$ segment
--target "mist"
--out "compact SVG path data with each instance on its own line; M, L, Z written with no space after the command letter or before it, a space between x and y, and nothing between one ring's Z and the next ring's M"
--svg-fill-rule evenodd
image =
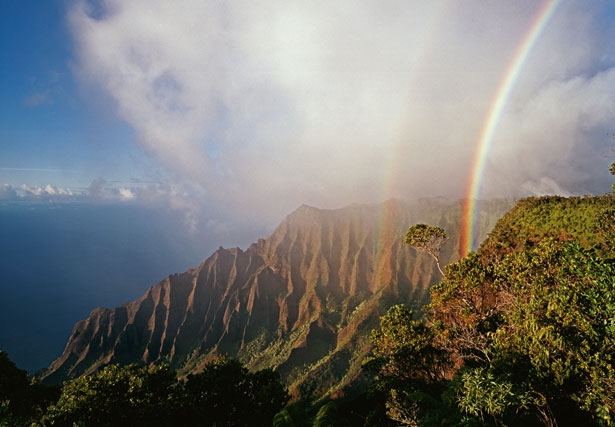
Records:
M80 1L70 10L69 21L74 40L75 70L85 87L109 97L115 113L135 130L135 142L163 167L177 207L198 217L203 206L214 206L228 220L274 224L301 203L327 208L396 197L411 198L426 196L464 197L480 133L507 68L540 6L536 1L503 2L343 1L330 2L230 1L109 0L101 2ZM613 141L607 135L615 129L615 30L602 16L601 4L561 2L524 63L499 122L487 162L480 197L517 197L536 194L599 194L610 191L607 154Z

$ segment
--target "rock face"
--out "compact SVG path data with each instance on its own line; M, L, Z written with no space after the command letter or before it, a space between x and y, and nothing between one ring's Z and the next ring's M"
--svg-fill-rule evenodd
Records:
M167 362L183 373L196 371L214 355L225 354L237 358L252 369L273 368L279 371L294 394L305 398L326 395L342 388L357 376L361 362L369 349L368 336L370 330L378 326L379 317L392 305L402 303L419 307L427 301L429 287L440 279L435 263L429 256L403 245L404 232L411 225L422 222L443 227L451 239L441 253L442 264L458 259L461 212L461 202L452 203L439 199L426 199L412 202L391 201L376 205L358 205L336 210L323 210L303 205L288 216L270 236L253 244L246 250L220 248L197 268L170 276L148 290L140 299L112 309L96 308L88 318L76 324L63 353L45 372L44 379L51 383L91 373L110 363L140 363ZM496 201L481 204L481 232L484 237L513 202Z

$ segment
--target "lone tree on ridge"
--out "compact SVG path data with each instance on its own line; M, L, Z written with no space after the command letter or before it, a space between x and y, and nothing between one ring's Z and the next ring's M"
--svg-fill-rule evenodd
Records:
M423 223L419 223L409 228L406 233L406 237L404 243L420 251L426 252L434 258L438 269L443 276L446 276L440 265L439 259L440 249L443 244L448 240L448 237L443 229L439 227L433 227Z

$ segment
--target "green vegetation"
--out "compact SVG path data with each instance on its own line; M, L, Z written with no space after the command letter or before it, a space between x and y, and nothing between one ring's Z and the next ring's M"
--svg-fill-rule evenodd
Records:
M425 320L414 320L412 311L402 306L393 307L381 320L381 329L372 335L373 355L364 366L376 373L378 388L387 390L386 407L388 416L402 425L532 426L615 425L615 276L613 218L614 198L606 196L595 198L570 198L548 197L523 200L501 220L479 251L449 266L443 282L432 288L430 304L425 308Z
M440 249L448 238L443 228L426 225L428 224L419 223L411 227L407 230L404 243L417 249L417 250L426 252L433 257L436 262L437 267L441 274L445 275L440 265L439 255L440 253Z
M28 384L25 372L17 369L4 353L0 353L0 394L2 401L0 412L0 426L68 426L114 426L241 426L270 425L275 414L283 408L289 397L287 391L279 382L279 375L270 370L263 370L251 373L236 360L224 358L217 359L204 366L203 371L180 380L167 365L145 367L133 364L125 366L110 365L94 375L81 377L66 383L61 389L49 389L47 394L38 393L40 384Z
M279 382L279 375L268 368L251 373L237 361L232 359L220 358L206 365L201 373L189 375L180 394L181 398L180 413L174 419L172 424L186 426L240 426L271 425L273 418L277 412L281 410L288 401L289 396L286 390Z
M527 198L519 201L498 223L480 250L483 256L489 256L490 251L495 255L521 249L546 237L550 237L575 240L586 249L595 249L600 257L612 257L614 251L615 221L615 199L609 195L598 197L563 197L555 196Z
M28 425L43 414L47 405L58 398L59 394L59 387L47 386L28 376L27 372L20 369L10 360L6 352L0 351L0 427L9 427L23 425Z
M64 385L61 396L57 402L49 407L40 424L44 426L71 426L75 423L88 426L118 426L143 425L161 426L168 425L169 420L173 417L177 399L177 389L178 384L175 374L167 366L143 367L135 365L123 366L111 365L94 375L82 377L69 382Z

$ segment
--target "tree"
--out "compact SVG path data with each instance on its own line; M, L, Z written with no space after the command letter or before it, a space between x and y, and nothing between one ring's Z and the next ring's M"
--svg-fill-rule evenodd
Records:
M50 407L42 419L42 425L71 427L75 424L83 423L88 426L133 426L137 425L160 426L172 425L174 416L174 402L177 380L175 373L166 365L146 367L133 364L128 366L110 365L96 374L76 379L65 384L58 402Z
M57 387L45 385L35 380L30 378L26 371L19 369L13 361L11 361L6 352L0 350L0 427L17 426L29 426L31 422L41 416L42 413L49 403L57 399L59 395L59 391Z
M178 380L175 372L166 365L145 367L134 364L126 366L110 365L97 373L67 382L57 403L50 406L40 422L44 426L70 426L82 424L95 427L118 426L166 426L171 425L194 426L238 426L271 425L274 416L286 403L289 397L284 387L279 383L279 375L271 370L263 370L251 373L236 360L221 358L206 365L201 373L189 375L186 380Z
M501 324L501 313L510 302L507 294L501 293L494 275L494 264L486 263L477 253L471 252L468 256L447 267L448 274L442 282L431 288L431 303L425 308L426 314L437 340L438 346L449 353L452 358L465 364L474 364L489 363L493 356L490 344L494 333Z
M443 229L439 227L433 227L426 224L419 223L409 228L406 233L405 241L404 243L417 249L417 250L426 252L435 259L437 267L440 272L443 276L445 275L440 265L439 258L440 250L441 246L449 239Z
M533 397L533 404L542 420L576 420L577 424L614 425L615 418L615 264L597 257L592 251L585 250L576 242L545 239L529 250L513 254L496 267L496 276L502 284L502 292L510 293L511 303L503 313L503 323L496 331L493 343L494 359L489 368L495 371L507 371L511 381Z
M445 378L449 363L444 354L434 346L435 342L432 330L423 321L414 319L414 312L404 305L397 305L390 308L386 314L380 318L380 329L371 332L371 341L374 346L371 357L365 362L364 366L384 377L396 381L410 381L422 385L437 384Z
M380 388L388 390L387 413L391 419L405 425L414 425L424 414L424 406L439 405L438 399L446 382L446 376L452 367L446 353L436 347L433 332L423 321L415 319L413 311L403 305L395 305L380 320L380 329L371 332L371 341L373 345L372 356L365 361L364 368L377 374Z
M19 369L14 362L10 360L6 352L0 350L0 402L4 403L5 410L19 413L24 411L23 404L27 396L30 382L26 371Z
M372 334L374 359L368 362L377 368L391 393L387 403L389 416L406 425L545 425L549 426L580 425L615 426L615 261L597 256L595 248L586 249L570 238L546 238L516 251L498 255L496 263L480 254L474 253L450 266L442 283L433 287L424 322L416 321L408 309L394 308L381 319L381 330Z
M546 238L521 250L507 254L496 263L490 263L475 253L451 266L444 281L432 289L432 301L428 308L428 316L438 337L438 343L449 352L458 365L464 367L457 375L456 394L460 409L468 415L493 417L495 425L524 417L525 423L539 420L546 425L561 425L568 422L585 425L613 425L615 413L615 286L615 272L613 263L596 256L592 250L583 249L575 240Z
M183 419L182 426L238 426L271 425L274 417L284 406L289 398L287 391L279 382L279 374L269 369L259 371L251 373L237 360L221 357L205 365L201 373L188 375L184 388L181 411Z

